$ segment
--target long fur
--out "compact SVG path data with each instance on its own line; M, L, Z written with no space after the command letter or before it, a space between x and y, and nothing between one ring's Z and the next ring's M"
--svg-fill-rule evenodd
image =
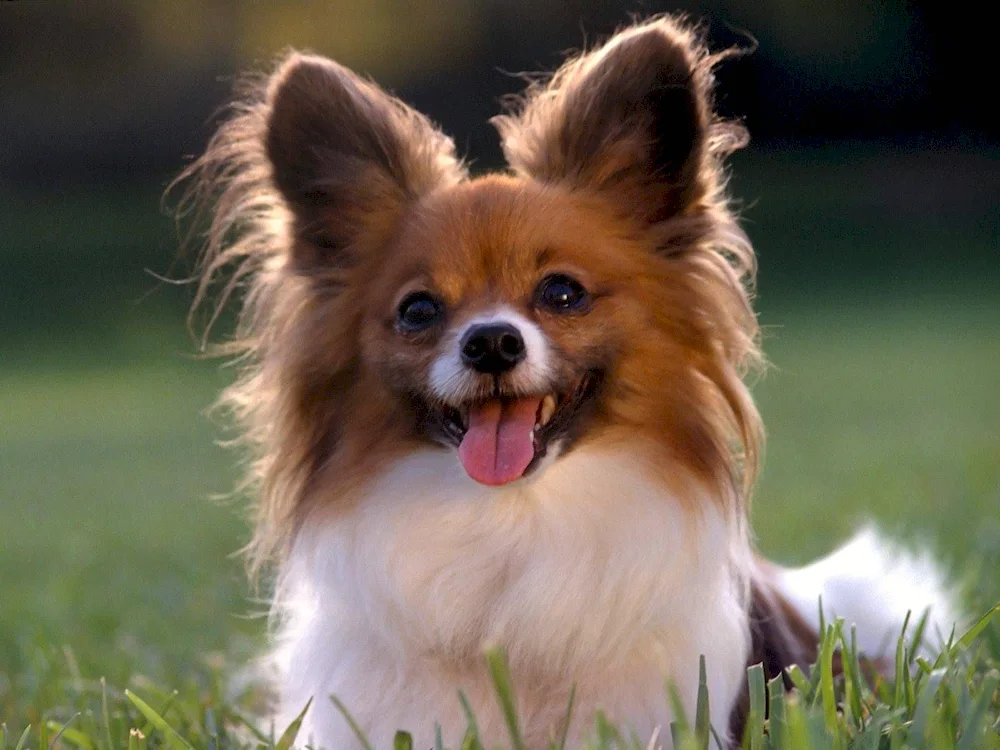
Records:
M206 151L179 176L176 184L187 184L179 212L192 214L192 231L204 233L205 241L199 264L199 281L192 311L202 309L211 299L206 335L233 294L240 296L239 320L230 338L212 349L240 363L239 377L223 394L219 404L237 423L251 460L243 489L256 498L253 539L245 550L250 570L254 578L266 563L286 552L295 526L294 508L316 468L326 435L307 404L319 390L351 378L353 343L336 339L337 331L323 330L318 306L333 307L322 312L335 315L352 303L349 293L338 298L330 292L349 284L349 274L337 266L303 269L293 255L304 243L296 242L295 211L276 186L276 170L268 154L268 136L276 90L291 70L308 58L292 52L284 56L270 77L248 76L240 85L228 119L209 142ZM324 61L374 97L384 108L380 113L413 148L411 170L424 183L452 184L466 177L464 168L454 155L453 145L422 116L328 61ZM350 190L361 175L346 174ZM213 295L213 286L222 278L222 290Z
M405 726L420 746L431 746L435 720L455 742L465 722L456 690L468 694L488 742L503 741L503 724L481 656L485 644L500 645L510 658L525 735L533 748L558 733L570 688L578 688L573 741L584 739L599 708L646 738L672 719L663 684L672 679L689 705L696 693L699 653L707 657L713 724L738 736L746 660L763 659L772 674L808 657L815 643L814 600L821 591L836 614L857 618L873 648L905 602L934 604L942 629L953 615L946 597L935 593L882 608L838 583L862 557L878 572L878 543L869 536L814 567L788 572L754 558L748 525L750 498L763 445L761 421L743 378L760 363L759 330L751 303L756 258L729 205L724 159L747 141L744 129L715 115L713 66L725 55L710 55L699 31L679 17L661 17L623 29L604 45L570 60L548 81L536 83L497 124L511 171L470 180L448 139L423 116L331 60L290 52L269 76L248 83L206 151L182 176L192 187L184 204L206 236L196 305L239 297L240 322L222 349L240 362L240 375L223 397L252 459L246 485L255 498L254 536L246 554L252 574L273 563L280 721L287 721L314 699L302 730L318 747L351 747L354 735L327 697L336 693L380 747ZM454 420L485 402L539 404L544 394L569 411L531 473L498 488L477 484L458 459ZM462 336L486 320L517 327L530 348L523 368L506 375L480 376L461 363ZM575 276L590 295L585 309L557 314L538 305L539 290L552 273ZM402 306L413 293L432 295L445 314L419 333L399 327ZM938 586L932 568L901 566L895 570ZM852 581L879 597L870 575Z
M786 599L802 613L804 620L814 628L818 628L821 608L827 621L840 617L857 626L859 650L871 659L892 660L902 624L909 614L914 625L926 615L922 650L932 652L949 638L953 629L963 623L955 593L949 593L947 576L927 552L913 553L882 537L874 526L867 526L829 555L800 568L779 570L776 581Z
M575 746L590 733L596 708L647 737L669 713L662 675L672 674L686 700L697 692L698 654L707 652L716 726L724 727L739 684L730 677L742 671L747 643L743 593L728 566L746 563L729 557L746 548L737 531L715 512L697 522L682 511L664 514L663 488L632 450L617 454L582 450L564 458L526 486L495 492L476 487L452 461L437 452L416 455L387 469L368 495L364 512L336 526L316 528L298 538L279 586L279 663L285 676L281 722L292 719L312 695L337 694L368 730L376 746L388 746L397 727L412 730L417 746L433 745L433 723L441 721L448 743L459 743L465 722L456 690L463 689L475 707L486 746L505 741L505 724L481 664L483 645L504 645L518 686L518 708L530 748L560 734L570 686L577 685L576 718L569 730ZM350 730L330 703L318 699L303 730L330 747L351 747ZM635 633L646 633L641 659L635 658Z

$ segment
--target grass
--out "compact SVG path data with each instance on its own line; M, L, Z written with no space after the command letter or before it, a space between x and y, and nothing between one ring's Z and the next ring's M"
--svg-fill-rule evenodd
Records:
M264 627L233 554L247 534L236 505L208 501L235 480L232 457L212 442L219 435L202 414L227 376L215 365L178 354L185 345L178 332L166 328L151 342L128 338L105 362L93 357L91 346L41 351L0 373L0 408L6 427L0 439L3 514L0 523L0 714L11 735L30 725L29 746L40 747L79 711L62 740L93 750L129 745L128 729L140 729L150 743L178 747L122 691L130 688L196 747L213 747L212 732L223 733L249 705L224 696L225 675L259 647ZM802 561L831 547L868 517L905 539L919 536L970 581L972 606L982 611L1000 599L1000 521L995 510L1000 506L1000 398L1000 348L996 347L995 298L908 297L884 301L877 316L863 305L799 305L765 313L772 369L755 389L770 431L769 455L755 505L755 522L763 551L783 561ZM921 669L916 679L939 688L928 710L963 722L996 668L959 661L945 672ZM804 688L788 705L801 707L801 727L811 737L828 698ZM979 635L974 644L989 658L1000 659L1000 634L995 624ZM888 711L887 726L907 727L920 702L918 689L904 713ZM110 710L110 746L102 716L104 695ZM848 736L857 713L837 716Z
M896 675L891 681L871 676L863 656L857 652L855 634L841 619L824 626L818 662L788 670L795 687L787 692L780 676L766 683L761 665L750 666L746 672L751 705L741 747L751 750L818 750L932 748L953 750L1000 749L1000 661L983 656L978 639L1000 612L1000 603L960 637L954 637L933 661L916 656L923 631L923 621L908 631L909 617L903 624L896 651ZM256 750L289 750L294 744L307 706L281 734L260 732L220 691L217 679L212 690L193 694L164 693L147 684L146 692L156 694L158 709L131 690L111 693L104 681L90 687L77 675L70 675L70 693L78 710L66 720L44 719L20 733L15 750L29 747L32 739L50 750L60 742L85 750L144 749L150 746L181 750L200 748L252 748ZM666 685L676 717L668 729L675 750L725 750L719 731L709 723L710 701L703 655L695 715L691 721L672 685ZM505 716L511 750L526 750L515 708L513 684L502 651L490 650L485 655L497 699ZM662 746L655 733L648 741L614 726L598 713L584 750L651 750ZM463 750L486 750L468 701L458 693L469 720L458 745L446 746ZM548 742L546 750L565 750L567 728L574 718L572 692L564 716L562 733ZM354 730L360 748L375 750L337 696L329 696ZM393 750L413 750L413 739L404 729L394 737ZM0 750L8 750L8 728L0 723ZM446 750L439 726L434 750ZM835 672L835 656L843 667Z

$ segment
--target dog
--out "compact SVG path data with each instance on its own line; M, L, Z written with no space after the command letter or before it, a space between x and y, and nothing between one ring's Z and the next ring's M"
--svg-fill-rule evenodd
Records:
M729 203L724 160L748 141L743 126L714 112L714 67L728 53L710 54L701 31L681 17L661 16L623 28L605 43L568 61L548 80L534 83L508 113L495 118L509 170L471 178L450 140L425 117L369 81L324 57L289 51L269 75L244 87L230 116L184 176L209 224L196 304L240 296L241 316L228 350L242 363L241 375L223 396L250 450L256 529L247 553L253 574L272 568L279 726L306 708L299 739L323 749L359 747L353 730L330 696L337 696L375 746L388 747L397 729L411 731L416 747L432 747L438 722L448 743L460 740L467 723L458 690L475 710L484 744L505 741L506 730L482 653L487 644L503 648L512 674L521 729L528 748L567 733L571 748L588 737L598 711L628 730L669 744L668 680L692 710L704 654L713 725L723 738L738 739L746 710L746 665L763 661L769 677L815 658L821 594L827 615L857 621L860 646L871 658L887 658L906 611L930 611L931 631L949 632L956 612L932 563L893 553L869 530L834 555L802 570L784 570L755 555L747 514L764 438L760 417L744 380L762 361L752 295L756 256ZM576 708L564 727L571 690Z

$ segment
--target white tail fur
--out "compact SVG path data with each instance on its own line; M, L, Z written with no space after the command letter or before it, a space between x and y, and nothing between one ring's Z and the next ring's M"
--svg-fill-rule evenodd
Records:
M956 596L948 589L946 576L928 553L915 554L902 549L880 535L873 526L864 528L845 544L829 555L801 568L782 570L777 578L779 589L813 627L819 627L819 599L821 595L824 615L828 622L840 616L847 625L856 624L859 651L872 658L892 658L907 612L912 612L909 633L925 612L929 613L922 645L923 652L935 653L961 619Z

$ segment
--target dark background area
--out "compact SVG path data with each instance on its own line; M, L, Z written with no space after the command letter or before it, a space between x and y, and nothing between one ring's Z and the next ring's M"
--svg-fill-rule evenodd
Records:
M745 119L760 147L848 139L913 140L925 147L974 147L997 142L1000 125L991 110L987 72L994 64L995 25L986 11L929 1L761 2L734 0L698 4L599 0L368 1L267 3L251 2L67 3L5 2L0 37L4 105L0 118L4 139L0 169L10 184L45 188L160 176L176 170L182 154L196 152L206 136L206 117L226 98L234 72L265 65L285 45L308 46L370 74L439 121L479 165L496 168L501 160L496 139L486 120L497 111L499 98L522 88L512 73L553 69L566 51L607 35L630 16L682 9L705 21L714 48L757 46L755 52L720 70L722 111Z
M870 295L906 290L928 280L936 287L997 284L1000 125L990 111L993 23L986 13L938 2L785 0L682 3L557 0L341 0L337 2L44 2L17 0L0 4L0 302L5 337L62 341L98 330L109 348L126 319L178 316L190 298L189 291L158 283L146 270L182 277L186 264L176 264L177 233L160 198L170 179L204 145L240 71L266 68L285 46L310 47L372 76L439 122L477 169L500 167L498 140L487 119L499 111L501 98L523 88L518 72L554 69L565 52L598 40L635 15L682 9L704 20L713 49L740 46L754 52L726 63L719 71L719 104L725 115L743 118L752 133L752 146L734 160L734 187L761 259L761 304L782 297L829 292L871 300Z

